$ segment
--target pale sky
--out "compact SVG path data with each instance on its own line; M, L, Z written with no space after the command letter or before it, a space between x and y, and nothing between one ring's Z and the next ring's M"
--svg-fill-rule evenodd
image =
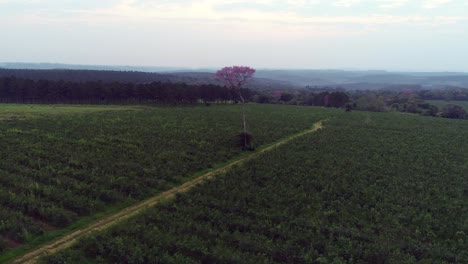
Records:
M47 62L79 64L159 66L202 67L219 67L227 65L246 65L257 68L301 68L318 69L345 68L366 69L468 71L468 0L232 0L220 1L210 0L0 0L0 62Z

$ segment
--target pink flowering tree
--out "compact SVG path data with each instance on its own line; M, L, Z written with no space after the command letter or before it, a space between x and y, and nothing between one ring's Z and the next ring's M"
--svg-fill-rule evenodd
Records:
M249 79L251 79L256 71L255 69L245 66L232 66L230 67L225 67L217 71L216 75L216 79L222 81L228 89L235 91L239 96L242 103L243 117L243 129L244 147L248 148L247 131L246 118L245 109L245 105L246 101L241 91L242 87L246 84Z

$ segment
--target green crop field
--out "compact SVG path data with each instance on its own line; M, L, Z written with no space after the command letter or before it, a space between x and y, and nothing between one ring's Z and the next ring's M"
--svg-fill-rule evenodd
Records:
M450 104L462 106L467 112L468 110L468 101L453 101L435 100L426 100L428 103L436 106L440 109L443 109L446 105Z
M83 224L86 219L90 221L104 212L117 209L168 189L193 177L197 172L212 168L239 156L243 151L233 143L233 137L241 131L241 106L231 105L204 107L74 106L16 105L0 104L0 254L0 262L10 258L28 246L62 234L57 231ZM315 121L334 115L343 114L341 110L289 106L249 105L247 114L248 124L258 146L270 143L297 132L310 128Z
M105 232L98 233L82 240L72 248L42 260L46 263L444 263L468 263L468 151L468 121L454 120L389 113L352 112L330 118L322 130L296 139L288 144L266 153L218 177L136 217ZM316 111L308 108L302 108L303 114Z
M99 106L59 105L48 105L14 104L0 104L0 120L7 120L26 119L42 117L49 117L58 115L81 114L98 112L107 111L114 111L125 110L138 109L138 107L132 106Z

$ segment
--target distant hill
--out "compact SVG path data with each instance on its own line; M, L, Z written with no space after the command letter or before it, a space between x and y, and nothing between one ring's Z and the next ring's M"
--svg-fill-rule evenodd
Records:
M391 72L380 70L361 71L351 70L314 70L292 69L257 69L254 79L249 83L249 88L269 90L282 89L298 89L308 87L320 87L341 88L353 90L402 89L418 87L425 89L455 87L468 88L468 73L452 72ZM190 84L221 84L214 79L215 68L198 68L200 69L177 67L119 66L93 65L78 65L47 63L0 63L0 76L13 75L24 78L81 81L111 81L143 83L156 81L183 82Z
M30 63L8 62L0 63L0 68L17 69L26 69L47 70L58 69L81 70L94 70L117 71L129 71L152 72L170 72L181 71L194 70L201 71L204 69L195 69L175 67L168 67L146 66L122 66L100 65L85 65L71 64L49 63Z
M419 85L424 88L444 88L448 86L454 86L468 88L468 73L446 72L415 72L397 72L375 71L355 71L333 70L258 70L256 76L270 79L286 81L299 86L308 86L312 87L317 86L338 86L347 89L368 90L381 89L389 86L402 85L406 85L410 86Z
M215 79L215 72L191 72L161 73L149 72L105 70L82 70L60 69L10 69L0 68L0 77L5 77L14 76L21 78L36 80L44 79L57 81L62 80L66 81L79 82L97 81L108 82L137 83L163 82L186 83L191 85L212 84L222 85L223 84ZM255 78L247 84L248 88L264 90L277 89L296 89L301 87L290 83L286 81L276 80L272 80L264 78Z

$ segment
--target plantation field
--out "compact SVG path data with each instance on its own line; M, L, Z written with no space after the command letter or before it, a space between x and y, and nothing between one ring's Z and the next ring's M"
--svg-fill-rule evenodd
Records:
M0 262L15 255L11 249L37 242L52 233L72 225L78 225L82 219L127 205L156 194L191 178L196 173L216 166L239 156L243 151L233 143L233 137L241 131L241 108L235 105L203 107L142 107L95 106L0 105L0 136L0 253ZM249 125L257 146L268 144L294 133L310 128L315 121L343 113L339 110L265 105L249 105L247 116Z
M313 134L306 135L246 163L160 206L149 209L143 214L111 229L83 239L74 247L44 259L43 263L468 263L468 196L468 140L468 121L440 119L395 113L378 113L352 112L330 118L325 124L325 128Z
M114 111L125 110L138 109L138 107L128 106L90 106L68 105L54 105L50 106L46 105L18 104L0 104L0 120L6 120L25 119L41 117L48 117L57 115L78 114L92 113L96 112L107 111Z
M435 100L426 100L428 103L436 106L440 109L443 109L446 105L450 104L462 106L467 112L468 110L468 101L453 101Z

